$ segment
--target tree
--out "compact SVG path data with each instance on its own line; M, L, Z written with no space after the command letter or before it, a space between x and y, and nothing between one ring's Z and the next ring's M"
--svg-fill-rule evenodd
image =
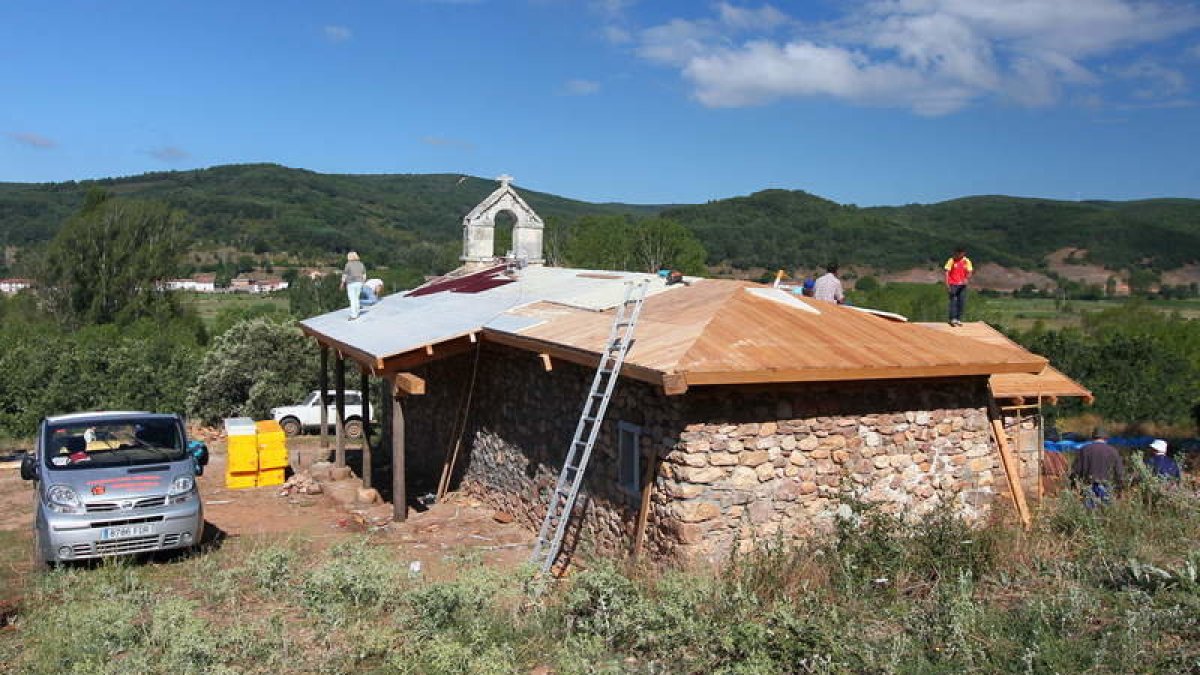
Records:
M653 218L639 221L635 224L632 243L632 257L640 266L642 271L652 272L665 268L675 269L690 274L703 274L705 270L706 251L692 232L675 221L661 218Z
M290 284L286 292L292 316L302 319L327 313L348 305L348 301L340 286L340 275L330 274L314 279L304 276L297 278L295 282Z
M262 318L255 318L236 324L213 341L200 366L198 376L186 399L189 413L210 424L229 416L249 416L262 419L267 417L272 406L295 402L316 385L318 363L316 346L301 333L291 321L280 322Z
M60 319L72 324L127 322L141 316L154 315L174 308L161 283L176 274L178 257L183 253L182 217L162 203L110 198L101 191L93 191L89 195L81 212L67 221L49 245L39 278L44 299Z

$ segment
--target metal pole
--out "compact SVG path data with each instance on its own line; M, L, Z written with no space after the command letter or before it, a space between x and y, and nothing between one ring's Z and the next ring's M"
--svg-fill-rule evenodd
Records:
M328 450L329 446L328 429L328 398L327 394L328 388L328 360L329 348L324 345L320 345L319 400L321 408L320 413L320 447L324 450ZM322 460L328 457L323 455Z
M335 362L335 447L335 466L340 467L345 467L345 359L340 353Z
M372 457L370 427L370 399L369 372L363 368L360 372L360 391L362 407L361 409L363 429L362 460L362 469L361 476L364 488L372 488Z

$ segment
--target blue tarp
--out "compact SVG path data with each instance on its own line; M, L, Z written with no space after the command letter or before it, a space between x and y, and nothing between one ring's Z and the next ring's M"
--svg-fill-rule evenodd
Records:
M1146 449L1155 438L1151 436L1136 436L1134 437L1112 437L1106 440L1109 444L1114 446L1138 449ZM1058 441L1044 440L1044 449L1053 452L1073 452L1092 441L1079 439L1066 439ZM1180 442L1178 446L1186 452L1197 445L1197 438Z

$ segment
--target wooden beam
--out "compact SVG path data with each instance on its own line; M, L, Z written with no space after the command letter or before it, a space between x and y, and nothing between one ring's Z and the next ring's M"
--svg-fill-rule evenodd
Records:
M657 451L653 449L645 454L647 466L643 476L641 502L638 516L635 526L634 546L632 556L635 560L639 557L643 547L645 531L647 526L649 513L658 465Z
M484 329L483 336L486 341L537 353L545 353L556 359L596 369L600 359L600 354L582 349L547 342L513 334ZM621 376L662 386L664 373L653 369L625 362L620 372Z
M329 403L327 394L329 386L328 379L328 363L329 347L320 344L319 400L321 408L320 413L320 446L322 450L328 450L329 446L328 429L328 407ZM321 459L327 459L324 455Z
M994 398L989 396L988 414L993 435L997 443L1002 465L1007 481L1011 497L1024 528L1028 530L1032 524L1032 519L1020 478L1020 464L1018 459L1013 456L1008 444L1007 435L1003 425L1003 421Z
M399 391L406 395L424 395L426 392L426 380L412 373L404 372L394 374L394 378L395 384Z
M363 368L360 372L360 390L362 409L363 438L362 447L362 464L361 477L364 488L372 488L372 456L370 426L371 413L370 404L369 371Z
M403 408L403 396L396 386L394 376L389 376L389 402L391 410L391 438L393 519L398 522L405 522L407 515L405 456L405 422Z
M984 376L999 372L1028 372L1028 366L1020 364L972 365L949 364L914 368L889 367L827 368L784 370L685 372L686 381L689 386L724 384L746 384L780 382L809 382L859 380L880 380L943 377Z
M675 373L668 373L663 375L663 388L664 394L668 396L681 395L688 391L688 386L686 378L683 374Z
M394 373L413 369L422 365L464 353L474 349L476 345L471 342L468 336L461 336L438 344L433 356L428 355L423 347L389 357L383 360L383 367L379 368L376 372Z
M339 353L335 361L335 467L345 467L345 358Z
M382 359L350 344L336 340L301 323L300 328L303 333L313 338L320 344L331 348L344 355L348 356L357 363L378 371L382 369L383 363Z
M547 353L542 352L538 355L542 362L543 367L545 371L549 372L553 370L553 364L552 366L551 356Z

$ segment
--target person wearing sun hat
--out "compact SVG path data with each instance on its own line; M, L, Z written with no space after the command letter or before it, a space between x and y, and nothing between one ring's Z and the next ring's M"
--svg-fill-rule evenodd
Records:
M1181 472L1177 463L1167 454L1168 448L1167 442L1162 439L1156 439L1150 445L1155 454L1147 461L1147 466L1153 475L1160 478L1170 480L1181 480Z

